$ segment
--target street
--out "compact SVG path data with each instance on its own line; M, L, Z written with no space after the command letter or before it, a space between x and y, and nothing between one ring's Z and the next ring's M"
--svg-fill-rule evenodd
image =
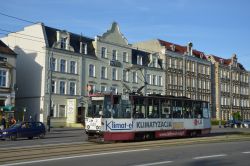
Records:
M40 165L53 166L57 165L64 166L71 165L78 166L83 165L101 166L105 165L128 166L138 166L161 165L188 165L192 166L205 165L231 165L248 166L250 161L249 159L250 155L250 141L244 141L240 142L225 142L209 144L197 144L181 146L166 146L146 148L135 149L125 150L105 151L100 151L96 153L87 154L79 155L75 155L64 157L63 156L54 158L37 160L16 163L14 164L7 164L4 166L19 165L25 165L42 166Z
M249 135L250 129L242 128L221 128L214 126L211 133L208 137L184 138L150 141L104 144L91 143L87 141L87 137L84 133L82 128L54 128L47 134L45 139L38 139L36 138L32 140L24 139L20 139L16 141L4 140L6 141L0 141L0 157L1 155L0 165L8 166L15 165L60 165L64 166L72 164L76 165L86 165L129 165L138 166L161 165L188 165L192 166L201 165L249 165L250 145L250 137ZM239 132L244 132L248 134L243 135Z

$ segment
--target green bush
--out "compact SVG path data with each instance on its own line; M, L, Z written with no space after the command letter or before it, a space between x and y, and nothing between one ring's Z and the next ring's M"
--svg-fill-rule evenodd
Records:
M211 125L219 125L219 120L211 120ZM222 120L221 123L221 125L224 125L226 121Z

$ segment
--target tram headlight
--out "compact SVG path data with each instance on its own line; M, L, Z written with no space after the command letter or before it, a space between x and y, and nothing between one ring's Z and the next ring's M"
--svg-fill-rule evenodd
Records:
M96 126L96 130L100 130L101 127L100 126Z
M87 129L91 128L89 127L91 126L87 125Z

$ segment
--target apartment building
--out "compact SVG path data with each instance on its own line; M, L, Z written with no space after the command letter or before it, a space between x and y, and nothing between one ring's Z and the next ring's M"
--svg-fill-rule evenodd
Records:
M9 114L9 116L13 116L15 107L16 87L16 62L17 54L11 49L2 41L0 39L0 119L2 115Z
M184 96L188 97L192 99L203 100L210 102L212 105L211 98L211 62L207 61L207 58L204 53L193 49L192 43L188 43L187 47L168 42L163 40L158 39L156 40L152 40L143 42L135 43L134 46L145 50L157 52L162 59L162 62L165 69L165 94L169 95L178 96Z
M250 96L249 91L250 93L249 80L249 72L243 66L243 65L238 62L237 55L234 53L230 59L225 59L217 56L209 55L207 59L213 63L213 83L214 91L212 96L214 96L213 100L216 112L215 113L216 119L225 120L232 119L236 114L240 115L242 119L250 119L250 106L249 102Z
M100 36L96 36L93 44L95 49L95 53L97 57L96 61L91 61L86 59L86 66L88 66L88 78L86 78L87 85L91 91L98 92L111 91L115 93L123 94L129 92L134 92L143 87L146 81L147 83L146 87L140 92L145 93L162 93L163 87L163 74L159 74L159 70L163 73L158 64L157 56L150 52L134 49L131 44L129 44L125 36L120 32L120 28L116 22L113 22L110 29L106 32ZM147 77L147 80L144 79Z
M16 104L19 111L23 110L25 120L30 118L46 122L49 117L51 117L51 122L60 126L71 125L81 121L81 119L84 115L81 102L79 102L82 98L84 86L82 83L84 76L83 62L85 56L95 56L94 49L92 43L93 39L89 38L62 30L46 26L42 23L39 23L26 27L22 30L14 33L7 34L9 35L1 39L10 46L19 55L17 59L17 69L18 73L17 80L17 86L18 88Z

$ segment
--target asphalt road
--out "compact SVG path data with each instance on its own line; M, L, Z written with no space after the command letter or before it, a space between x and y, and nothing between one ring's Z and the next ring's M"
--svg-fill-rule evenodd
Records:
M12 141L8 140L2 141L0 139L0 150L5 148L14 147L38 146L60 144L85 143L87 139L87 137L84 132L84 128L52 128L50 133L47 132L45 139L41 139L35 138L31 140L29 140L26 138L19 139L16 141ZM213 136L220 135L229 134L241 132L250 132L250 128L220 128L217 126L213 126L211 133L211 135L215 135Z
M98 166L110 165L113 166L136 166L171 165L200 166L213 165L226 165L249 166L250 160L250 139L249 141L231 142L226 142L202 144L197 144L178 146L165 146L145 148L142 147L138 149L121 150L109 151L101 151L93 153L80 155L54 158L30 161L26 162L21 162L13 164L9 164L8 166L14 165L29 166L29 165L36 166L40 166L44 165L49 166L66 166L70 165L79 166L85 165Z

